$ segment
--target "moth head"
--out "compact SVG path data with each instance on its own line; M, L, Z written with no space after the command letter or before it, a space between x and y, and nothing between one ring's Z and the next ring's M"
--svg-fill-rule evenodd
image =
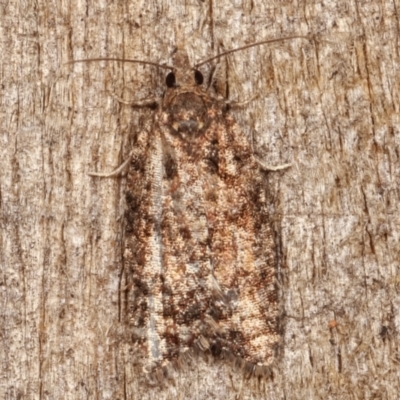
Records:
M203 74L197 69L192 68L190 62L189 58L186 52L178 47L174 50L173 61L174 69L166 75L166 84L168 88L187 87L193 87L201 85L204 81Z
M175 51L173 58L174 62L174 69L166 75L166 81L167 91L164 98L164 110L169 115L168 119L168 123L172 130L185 140L189 141L195 138L203 132L203 128L207 125L207 107L204 101L204 90L201 86L204 80L203 75L198 69L192 68L187 53L179 47Z
M203 74L198 70L191 70L191 74L188 74L187 78L185 75L185 81L192 85L201 86L204 80ZM179 84L177 81L177 76L176 72L172 71L167 74L166 79L166 84L168 88L173 88L178 86ZM177 75L181 77L182 74Z

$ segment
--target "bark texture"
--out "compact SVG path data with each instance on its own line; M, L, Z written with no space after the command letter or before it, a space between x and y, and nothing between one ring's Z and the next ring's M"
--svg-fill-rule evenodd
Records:
M400 388L400 288L400 197L399 1L358 1L274 2L190 0L186 1L16 1L0 3L0 302L0 398L5 399L285 399L397 399ZM150 388L140 371L128 340L121 333L124 282L121 262L124 179L92 179L90 171L109 171L121 164L130 152L130 139L152 116L153 111L133 109L118 102L113 94L135 101L163 93L165 73L157 68L115 63L64 64L75 59L95 57L119 57L170 63L175 45L183 43L194 63L222 51L260 40L295 34L316 34L315 42L295 40L238 52L221 62L221 73L226 79L229 99L241 101L257 98L232 114L253 141L255 153L267 164L293 163L291 170L269 174L270 208L278 251L282 341L270 381L244 380L242 373L225 362L199 358L190 363L167 385Z

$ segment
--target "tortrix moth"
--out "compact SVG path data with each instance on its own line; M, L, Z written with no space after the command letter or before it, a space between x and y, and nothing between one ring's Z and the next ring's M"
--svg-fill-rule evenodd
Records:
M229 51L200 63L191 69L186 55L180 48L175 54L173 67L137 60L103 59L76 60L72 62L111 60L148 64L171 70L166 77L166 88L153 121L136 137L129 159L112 174L90 174L96 176L115 176L128 167L126 196L124 269L128 275L128 309L127 322L131 328L135 344L143 356L143 367L146 372L155 372L159 378L163 377L169 365L178 363L181 356L194 348L232 359L250 374L265 375L274 357L275 347L279 340L277 329L277 291L275 283L275 249L266 204L266 183L264 169L255 158L248 140L236 122L226 111L226 99L210 95L208 88L203 88L203 77L197 67L214 59L250 47L275 41L299 38L310 39L303 35L260 42Z

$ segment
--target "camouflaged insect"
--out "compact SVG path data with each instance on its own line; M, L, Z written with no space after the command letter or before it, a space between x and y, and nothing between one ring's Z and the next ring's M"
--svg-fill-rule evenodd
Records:
M224 102L211 97L201 85L201 73L187 68L189 63L185 54L178 52L175 57L175 70L167 76L167 88L154 120L136 139L127 177L127 199L125 250L124 259L132 284L129 293L129 319L134 328L134 339L144 355L144 370L150 371L167 365L194 346L217 354L226 353L238 358L246 369L255 372L270 364L273 359L274 348L279 339L276 329L277 307L277 293L275 283L274 246L266 205L266 182L246 137L232 117L226 113Z
M272 361L279 338L277 331L277 291L275 283L274 243L267 212L266 197L267 185L264 172L255 158L248 140L234 119L226 113L225 100L211 96L202 85L202 74L189 67L189 62L185 53L179 51L175 54L173 71L166 76L167 87L154 119L136 138L130 157L127 178L124 266L129 284L127 298L127 318L135 344L143 357L144 371L163 375L169 365L178 363L182 356L195 349L210 352L233 360L251 374L261 375L266 373Z

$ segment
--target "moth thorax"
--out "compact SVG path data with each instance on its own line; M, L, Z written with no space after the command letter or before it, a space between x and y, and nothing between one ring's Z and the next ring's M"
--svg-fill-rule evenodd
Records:
M191 92L185 92L176 96L173 100L170 107L170 115L173 129L181 135L185 139L190 139L198 135L206 125L207 113L207 109L201 97Z

